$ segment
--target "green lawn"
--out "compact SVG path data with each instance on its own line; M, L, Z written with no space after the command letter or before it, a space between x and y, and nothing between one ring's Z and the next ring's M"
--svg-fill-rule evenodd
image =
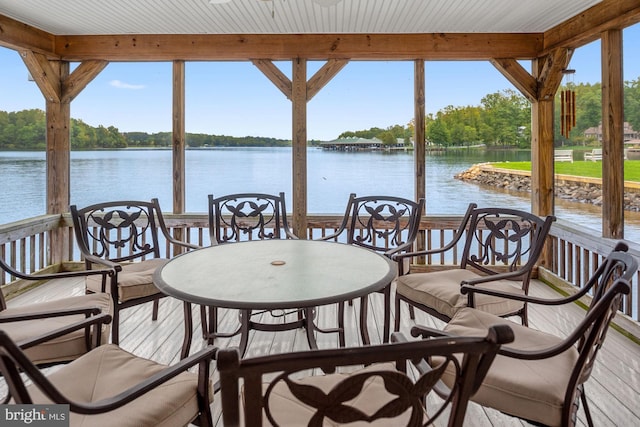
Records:
M558 174L563 174L588 177L602 178L602 162L598 161L594 162L590 161L574 161L573 163L567 162L555 162L555 172ZM624 180L640 182L640 161L630 160L632 161L624 161ZM499 163L493 163L494 167L507 169L529 171L531 170L531 162L501 162Z

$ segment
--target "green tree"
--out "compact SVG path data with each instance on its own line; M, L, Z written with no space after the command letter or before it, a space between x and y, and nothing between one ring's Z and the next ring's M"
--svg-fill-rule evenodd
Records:
M487 95L480 101L484 107L482 121L493 128L493 137L491 141L485 140L488 145L499 145L504 146L513 145L517 145L519 140L519 133L518 129L530 122L531 112L530 104L524 97L509 89Z
M451 140L449 131L443 121L440 117L441 113L439 112L437 118L430 123L426 130L427 139L432 143L447 146L449 145Z
M625 106L625 119L636 131L640 131L640 77L635 80L625 82L624 96Z
M392 146L397 144L397 139L393 132L389 131L384 131L377 136L377 138L381 140L383 144L384 145L388 146Z

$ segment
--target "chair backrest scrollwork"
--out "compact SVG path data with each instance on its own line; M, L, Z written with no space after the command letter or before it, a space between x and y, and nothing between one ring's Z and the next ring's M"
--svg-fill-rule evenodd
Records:
M221 244L249 240L256 240L290 238L295 238L288 226L284 192L277 195L258 193L245 193L231 194L215 198L209 194L209 231L212 244Z
M89 253L97 257L117 262L129 261L150 256L158 259L161 255L158 234L158 226L164 227L157 199L150 201L113 201L95 204L79 209L73 204L70 208L77 240L83 253Z
M392 336L393 343L355 348L318 350L241 359L236 348L220 349L217 355L217 366L220 376L224 426L239 425L243 417L245 425L323 425L326 420L340 425L355 422L388 422L392 425L427 426L437 419L450 426L462 426L469 398L480 385L500 346L513 340L512 330L507 326L491 327L486 337L450 337L408 342L399 332ZM426 396L437 388L442 375L453 375L455 385L427 411L424 406ZM439 363L433 368L415 378L408 370L408 364L438 355ZM318 368L330 374L320 376L307 376L309 371ZM239 398L241 386L244 399Z
M551 216L542 218L528 212L506 208L480 208L474 207L468 220L467 231L461 263L461 268L472 267L486 274L495 274L500 271L495 267L503 267L510 271L523 270L524 289L528 288L529 275L543 248L545 239L555 218Z
M419 229L421 216L424 208L424 200L421 199L417 202L401 197L389 196L367 196L357 197L352 193L349 199L343 222L339 230L334 236L338 236L346 228L346 243L353 244L390 256L397 252L411 250Z

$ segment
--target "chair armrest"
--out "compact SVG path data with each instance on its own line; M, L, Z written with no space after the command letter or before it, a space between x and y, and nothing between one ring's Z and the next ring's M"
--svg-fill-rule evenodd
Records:
M437 254L445 252L453 247L448 245L447 246L440 248L425 250L413 251L411 252L397 253L393 255L393 259L397 261L404 258L411 257L429 255Z
M584 292L579 292L566 297L555 299L540 298L534 296L510 293L492 289L485 288L471 284L463 284L460 289L462 295L468 295L468 307L474 307L473 294L481 294L521 301L529 303L552 306L566 304L577 300L584 295Z
M103 265L118 272L122 270L122 265L119 264L110 260L101 258L89 253L83 253L83 258L84 256L85 261L94 264Z
M438 329L432 328L422 325L416 325L412 327L410 332L413 337L427 338L434 337L439 337L456 336L451 334L444 331Z
M99 314L95 316L91 316L85 319L63 327L50 331L45 334L16 343L23 350L43 343L65 335L76 330L87 328L95 325L108 324L113 320L110 314ZM94 342L100 342L99 335ZM97 334L100 334L100 328L97 329Z
M298 240L299 238L299 237L295 235L292 231L287 228L284 229L286 237L289 239Z
M502 280L515 280L521 277L529 274L529 271L520 269L519 270L504 272L496 274L491 274L483 276L479 276L473 279L464 280L459 284L462 286L466 285L470 286L474 286L478 284L492 282Z
M402 332L393 332L390 337L390 342L395 343L401 343L408 342L407 338L405 336Z
M97 315L101 313L101 308L94 306L88 306L86 307L79 307L67 309L53 310L47 310L39 312L9 315L3 315L0 311L0 323L7 323L11 322L31 320L54 317L62 317L83 314L86 316Z
M18 271L6 263L0 257L0 268L13 276L23 280L31 280L35 281L44 280L49 280L65 278L78 277L101 274L107 276L112 276L115 274L115 270L111 268L92 270L70 271L51 273L35 274L25 273Z
M166 237L168 242L172 244L178 245L186 248L193 249L198 249L202 248L201 246L197 245L191 243L178 240L171 236L164 236Z
M396 254L400 255L399 254L409 250L413 247L413 241L410 241L388 250L384 252L384 255L392 259L393 259Z
M339 229L335 232L329 235L315 239L313 240L325 241L332 240L337 238L343 233L344 229L340 228L342 229Z
M138 384L126 390L115 396L89 404L74 402L69 402L71 410L78 413L89 414L104 413L121 407L150 391L181 373L185 372L195 365L199 365L199 382L198 387L207 403L211 401L209 394L209 383L210 362L215 359L218 348L213 346L207 346L206 348L157 373Z
M441 330L435 329L421 325L417 325L412 327L410 332L413 337L429 338L434 337L439 337L454 336ZM422 359L416 360L412 360L412 363L421 376L424 375L433 370L428 360ZM446 398L450 395L451 391L440 379L434 386L433 390L442 398ZM398 338L405 340L399 342L406 342L406 338L402 335ZM392 342L393 340L393 334L392 336Z
M439 248L409 252L394 255L394 260L410 257L429 255L437 254L445 252L451 249L456 245L463 235L473 211L477 206L475 203L470 203L458 229L450 242L444 246Z

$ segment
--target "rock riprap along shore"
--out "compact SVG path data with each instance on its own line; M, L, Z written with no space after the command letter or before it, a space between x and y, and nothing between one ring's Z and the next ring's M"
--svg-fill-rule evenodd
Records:
M456 175L454 178L480 185L503 189L510 191L531 192L531 181L530 172L496 168L490 163L474 164L468 169ZM556 175L555 186L556 197L570 201L598 205L602 205L602 187L600 179L582 177L566 175ZM640 212L640 183L633 183L625 182L624 210Z

